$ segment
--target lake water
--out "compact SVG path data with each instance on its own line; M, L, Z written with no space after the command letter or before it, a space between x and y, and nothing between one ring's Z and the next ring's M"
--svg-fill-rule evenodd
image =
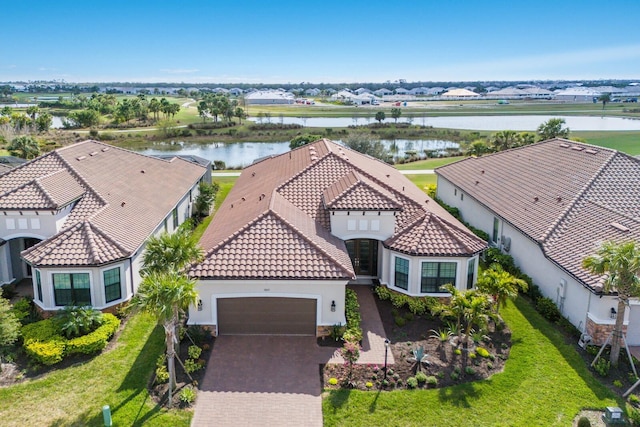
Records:
M170 154L195 155L211 160L223 160L228 167L243 167L249 165L259 158L281 154L289 151L289 141L283 142L247 142L225 143L220 142L204 143L176 142L157 142L150 148L135 150L143 154L150 155L163 155ZM421 155L425 149L436 151L440 151L450 148L457 148L458 144L454 142L441 140L384 140L380 141L396 156L403 157L407 150L416 150Z
M552 118L558 117L564 119L567 127L574 131L635 131L640 130L640 120L626 118L614 117L568 116L533 115L495 116L485 115L487 116L464 116L412 117L412 123L416 125L430 126L440 128L493 131L503 130L526 131L535 131L540 124ZM376 121L372 118L360 117L356 119L347 117L338 118L318 117L270 117L270 123L298 124L308 127L345 127L353 125L365 125ZM398 122L408 122L408 117L401 117ZM395 122L392 118L388 118L383 122L390 123ZM259 122L258 118L252 116L251 120ZM267 122L263 117L262 122Z

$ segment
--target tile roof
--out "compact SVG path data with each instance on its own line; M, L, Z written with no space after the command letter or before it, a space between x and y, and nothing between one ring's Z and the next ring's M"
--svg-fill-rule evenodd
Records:
M449 223L432 213L428 213L419 218L400 232L386 240L384 244L387 248L410 255L435 256L465 256L482 251L486 248L486 243L478 239L474 234L467 230Z
M354 273L344 242L331 235L328 205L332 209L379 210L399 210L396 216L396 233L400 233L408 227L424 233L422 240L416 247L420 255L446 252L451 255L469 256L487 245L480 239L463 231L464 227L392 166L324 139L254 164L245 169L199 242L206 251L205 261L191 269L192 276L203 278L241 278L252 277L260 270L259 278L321 278L314 270L313 276L307 276L298 265L288 265L298 257L311 260L313 266L323 265L324 277L353 279ZM275 255L264 258L262 251L276 247L282 251L285 262ZM416 222L428 217L432 225L424 228L415 227ZM232 265L238 270L230 273L228 268L217 263ZM251 239L261 243L252 247ZM438 234L432 234L434 229L439 229ZM243 263L247 264L247 269L243 270ZM258 260L262 260L261 269Z
M89 140L55 150L20 166L0 176L0 210L55 210L72 203L72 208L58 234L22 254L24 258L35 265L90 265L113 261L132 254L136 251L190 189L206 172L205 168L178 158L167 161L143 155L95 141Z
M587 286L597 292L602 291L602 277L592 275L581 267L582 259L593 254L604 240L640 240L640 160L614 150L562 139L553 139L547 141L479 158L471 158L436 169L437 173L486 206L539 244L547 257Z
M361 176L356 171L351 171L328 187L323 194L324 208L331 210L396 211L401 210L402 206L393 197L388 191L381 187L372 185L371 181Z

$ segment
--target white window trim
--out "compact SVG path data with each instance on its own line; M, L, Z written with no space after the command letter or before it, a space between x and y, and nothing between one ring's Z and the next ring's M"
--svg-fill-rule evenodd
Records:
M64 309L66 306L60 306L56 305L55 296L55 285L53 279L53 274L80 274L85 273L89 275L90 288L90 298L91 302L90 306L95 308L96 299L94 293L94 284L93 275L91 270L53 270L48 273L47 278L48 276L48 281L52 294L51 293L52 300L52 307L55 309Z
M411 258L400 256L395 254L393 255L392 274L393 284L394 288L398 289L404 293L410 293L411 283ZM408 261L407 284L407 289L405 289L396 285L396 258L402 259Z
M422 296L435 296L437 297L448 296L452 295L448 292L421 292L422 286L422 268L424 263L454 263L456 266L456 277L453 285L457 290L458 275L460 266L460 262L457 260L444 260L440 258L436 259L424 259L424 258L420 260L420 265L419 276L420 280L419 287L419 294ZM466 275L465 277L465 287L466 285Z
M113 264L100 269L99 272L100 274L101 292L104 297L104 307L118 304L126 299L126 279L124 273L124 264L120 263L121 264ZM119 268L120 272L120 288L121 298L108 302L106 300L106 292L104 280L104 272L115 268Z

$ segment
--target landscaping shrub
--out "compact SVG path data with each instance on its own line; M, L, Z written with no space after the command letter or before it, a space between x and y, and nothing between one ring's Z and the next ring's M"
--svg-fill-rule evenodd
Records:
M468 375L475 375L476 373L475 369L473 367L469 366L468 365L465 369L465 373Z
M191 345L193 346L189 346L188 351L189 358L194 359L198 359L200 356L202 352L202 349L199 347L195 345Z
M185 333L191 340L196 346L201 346L211 334L209 329L201 325L191 325L186 329Z
M95 353L103 349L120 325L120 320L111 313L102 315L103 324L92 332L82 336L68 340L61 335L61 326L57 319L47 319L27 325L22 326L23 346L28 356L40 363L47 365L58 363L67 355L78 354L90 354Z
M426 381L425 381L428 386L436 387L438 383L438 378L435 376L427 376Z
M347 328L343 335L343 339L346 341L354 341L358 342L362 340L362 336L360 308L355 291L346 288L345 295L345 315L347 323Z
M26 297L24 297L14 303L11 309L11 311L20 322L22 323L24 319L31 315L32 307L32 300Z
M602 377L604 377L608 376L610 367L611 366L610 361L605 359L606 358L600 357L594 366L594 370Z
M484 358L488 358L489 356L489 351L482 347L477 347L476 349L476 353L482 357Z
M32 359L39 363L46 365L52 365L61 362L64 356L65 346L63 342L58 340L52 340L44 342L31 340L25 343L24 348L27 355Z
M417 388L418 384L418 379L417 381L416 377L409 377L406 382L407 386L409 389L413 389Z
M56 314L55 319L62 334L63 334L68 338L78 337L89 333L97 329L103 322L103 313L88 306L75 307L71 306L65 308Z
M373 383L371 382L366 382L366 384L365 385L367 389L368 387L368 389L373 387Z
M418 383L421 384L425 383L427 380L427 376L424 372L420 371L416 373L415 377Z
M395 324L399 327L403 327L406 323L406 319L400 316L396 316L394 319Z
M560 312L554 302L550 298L544 297L540 297L536 302L536 310L545 318L551 322L557 322L562 317Z
M591 425L590 421L586 416L585 418L584 416L580 418L577 425L579 427L591 427Z
M184 369L186 373L190 374L197 371L198 370L203 368L203 365L192 359L187 359L184 364Z
M333 378L333 377L329 379L329 384L332 385L337 385L338 383L338 382L337 378Z
M70 340L65 343L65 355L78 354L92 354L100 351L105 348L107 343L120 326L120 320L114 315L107 313L102 316L103 320L103 324L94 331L85 335Z
M391 292L388 287L381 285L374 287L374 290L379 299L383 301L386 300L390 299L391 295Z
M9 300L0 297L0 347L11 346L17 341L20 333L20 321L11 307Z
M44 320L26 325L21 328L21 332L25 343L28 341L37 341L58 340L62 341L63 339L59 329L57 325L52 318Z
M179 395L180 402L186 405L190 405L195 401L196 397L196 392L193 387L189 386L185 386L181 391Z
M640 399L637 395L631 394L628 398L629 402L635 405L637 405L640 403Z
M629 420L633 426L640 426L640 410L637 408L627 403L625 406L626 406L626 411Z

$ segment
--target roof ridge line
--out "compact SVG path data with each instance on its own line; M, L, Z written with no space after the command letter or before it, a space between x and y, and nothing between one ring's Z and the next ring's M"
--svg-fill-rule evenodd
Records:
M68 161L58 154L57 150L54 152L59 160L66 166L69 168L71 174L79 181L80 181L83 186L86 190L91 192L96 195L99 200L106 205L108 205L108 202L82 177ZM102 145L107 145L106 143Z
M98 259L97 252L95 247L96 245L94 237L94 232L89 222L85 220L81 223L84 230L87 236L88 243L89 249L89 254L91 258L94 262Z
M92 222L87 219L85 222L89 224L91 230L100 235L100 236L114 245L123 252L127 254L131 252L124 247L120 242L105 233L102 229Z
M455 228L457 231L461 232L469 237L477 237L472 232L468 232L455 226L454 224L450 223L437 215L434 215L436 221L442 224L446 224L445 231L448 234L462 246L467 250L470 250L470 246L460 239L456 234L451 231L449 227Z
M350 274L351 272L346 269L339 260L338 260L330 254L316 242L288 221L280 214L276 211L270 210L271 213L279 219L291 229L299 235L306 241L314 246L318 250L331 260L337 265L345 272Z
M640 223L640 217L637 218L629 215L625 213L620 212L598 202L594 200L588 199L590 198L585 198L584 201L593 204L610 212L612 212L616 214L632 221Z
M611 155L596 172L590 180L580 190L577 195L562 212L560 216L555 220L552 223L545 233L537 240L540 242L545 242L557 228L559 225L565 218L568 214L584 196L594 182L604 171L607 166L612 162L616 155L617 151L611 151Z

